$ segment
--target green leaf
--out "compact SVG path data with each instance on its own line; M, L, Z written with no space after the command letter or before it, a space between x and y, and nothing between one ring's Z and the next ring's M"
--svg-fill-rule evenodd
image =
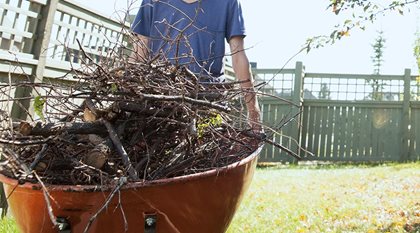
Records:
M211 121L211 125L215 126L213 127L217 127L221 126L222 122L223 122L222 118L220 114L217 114L216 116L210 119Z
M197 126L198 138L201 138L204 134L205 130L211 126L214 127L219 127L222 125L223 121L223 120L220 114L214 114L214 116L205 119L201 119L197 122Z
M363 10L364 10L365 13L370 7L370 4L366 4L368 5L364 6Z
M34 100L34 110L35 114L36 114L43 120L45 119L43 113L43 109L46 102L46 101L44 98L43 100L41 96L36 96Z
M117 91L118 91L118 87L116 83L112 83L111 86L111 90L113 93Z
M330 35L331 40L332 39L335 38L338 31L339 30L334 30Z

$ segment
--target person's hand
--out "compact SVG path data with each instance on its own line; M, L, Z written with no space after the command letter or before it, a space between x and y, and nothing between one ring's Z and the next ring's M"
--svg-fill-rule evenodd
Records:
M260 111L256 110L257 111L249 111L248 114L248 123L251 128L250 129L248 132L248 135L257 140L253 140L251 144L254 144L254 142L256 147L260 142L265 140L266 138L266 134L264 133L264 129L262 126L260 118Z

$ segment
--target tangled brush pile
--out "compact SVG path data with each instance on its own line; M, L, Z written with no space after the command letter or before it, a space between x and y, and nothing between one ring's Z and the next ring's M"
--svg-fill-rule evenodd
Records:
M99 66L91 74L79 75L78 82L65 89L60 85L21 83L17 85L29 85L38 90L39 95L33 98L34 104L34 113L31 117L33 121L11 122L5 113L1 130L2 158L0 162L0 173L22 181L37 182L33 170L44 183L67 185L99 185L108 184L121 177L128 177L129 181L147 181L197 173L225 166L238 161L251 154L263 140L247 129L247 124L241 124L242 110L237 107L242 90L236 87L236 83L211 83L201 80L184 67L176 67L168 63L153 63L151 64L130 64L110 70Z

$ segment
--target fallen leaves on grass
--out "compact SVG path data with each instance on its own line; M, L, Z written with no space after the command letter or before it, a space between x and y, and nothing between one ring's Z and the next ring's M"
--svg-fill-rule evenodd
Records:
M420 163L393 165L374 167L359 167L328 169L302 169L298 168L286 169L259 169L243 204L237 213L227 233L245 232L250 233L270 232L277 233L332 232L407 233L420 232L420 204L418 200L420 193Z

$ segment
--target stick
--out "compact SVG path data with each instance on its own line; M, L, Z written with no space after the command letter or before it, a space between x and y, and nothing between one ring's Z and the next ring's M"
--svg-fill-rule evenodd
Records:
M52 206L50 200L51 195L49 193L46 187L42 181L41 179L35 171L34 174L39 183L40 183L43 190L44 199L45 199L47 206L48 213L51 221L54 226L54 227L58 228L59 226L58 221L57 223L57 219L55 216L53 212Z
M117 208L119 207L120 210L124 221L124 229L125 231L123 232L128 232L128 222L126 217L125 212L122 205L121 198L121 192L118 192L119 203L118 204L116 207Z
M192 99L194 98L183 96L174 96L162 95L148 94L136 93L137 96L145 100L166 101L184 101L191 104L204 106L225 112L230 112L231 110L229 107L218 104L217 104L204 100Z
M4 148L5 151L12 156L15 161L17 162L20 167L24 172L27 177L31 172L31 171L27 165L21 161L20 162L19 156L20 155L18 155L12 150L8 148Z
M48 148L48 144L44 144L40 152L38 152L38 153L35 157L34 161L30 164L29 169L31 171L33 171L41 159L44 157L45 153L45 152Z
M85 103L83 102L78 108L73 110L70 114L64 117L59 120L61 122L68 122L74 119L79 113L83 111L83 107Z
M138 175L129 158L127 153L120 140L117 132L109 121L102 118L100 118L99 122L100 122L105 126L108 131L109 137L113 144L115 148L122 157L123 163L127 169L129 176L132 180L136 180L138 179ZM91 110L94 115L98 117L98 111L94 105L93 101L89 98L85 101L87 107Z
M45 139L35 140L31 140L19 141L15 139L13 140L6 139L4 138L0 138L0 144L9 145L15 145L24 146L29 145L44 144L50 141L53 137L49 137Z
M302 157L297 154L284 146L267 138L264 134L258 134L248 131L244 132L242 132L246 135L254 138L260 141L265 142L279 148L298 160L302 160ZM301 148L299 145L299 149L301 149Z
M104 127L102 123L98 122L86 123L77 123L62 122L58 123L38 124L32 128L31 135L47 136L61 134L59 133L65 132L69 134L106 134L107 132L106 128Z
M278 143L273 141L266 138L265 140L264 138L264 142L266 142L281 149L282 150L283 150L293 157L297 159L297 160L301 160L303 158L297 154L284 146Z
M114 189L107 198L103 206L90 218L88 223L86 227L85 228L84 233L87 233L89 230L92 224L96 219L101 212L108 207L108 206L115 195L126 182L127 184L127 178L125 177L120 177L118 183Z
M113 143L115 148L122 157L123 163L124 165L127 169L129 176L132 180L137 180L138 176L137 172L132 165L127 153L122 144L119 138L117 133L114 128L110 122L102 118L99 121L103 123L106 127L109 133L109 135Z

